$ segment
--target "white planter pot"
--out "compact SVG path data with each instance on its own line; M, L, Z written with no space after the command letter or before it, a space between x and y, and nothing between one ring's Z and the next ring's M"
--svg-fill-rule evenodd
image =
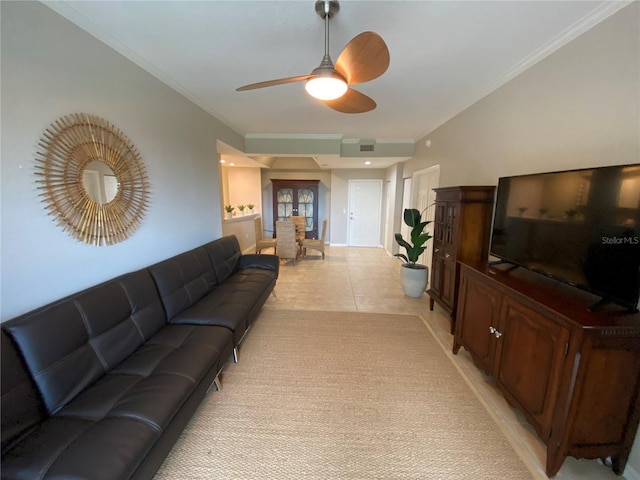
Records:
M428 283L428 268L424 265L418 264L412 265L413 268L409 267L406 263L401 266L401 280L403 292L408 296L414 298L420 298L424 293Z
M225 212L224 214L224 218L227 219L231 219L233 216L232 212Z

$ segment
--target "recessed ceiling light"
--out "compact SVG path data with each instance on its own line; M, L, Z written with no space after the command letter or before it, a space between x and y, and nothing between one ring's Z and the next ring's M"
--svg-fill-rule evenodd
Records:
M227 162L223 159L220 159L219 163L223 164Z
M234 164L233 162L229 164L229 166L233 166L232 167L236 165Z
M364 162L366 166L367 165L370 165L371 163L372 162L368 160Z

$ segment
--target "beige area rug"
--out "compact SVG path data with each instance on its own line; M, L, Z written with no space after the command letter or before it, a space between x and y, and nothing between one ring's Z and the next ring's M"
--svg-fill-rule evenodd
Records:
M441 479L531 479L532 475L418 316L387 314L264 310L240 350L240 363L227 367L222 378L222 391L209 393L158 472L155 479Z

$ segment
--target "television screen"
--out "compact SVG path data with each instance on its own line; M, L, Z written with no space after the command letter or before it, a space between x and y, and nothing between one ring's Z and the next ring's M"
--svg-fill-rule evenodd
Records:
M535 271L596 294L605 302L612 301L633 310L637 307L640 288L640 164L506 177L500 178L497 191L491 247L491 254L505 261Z

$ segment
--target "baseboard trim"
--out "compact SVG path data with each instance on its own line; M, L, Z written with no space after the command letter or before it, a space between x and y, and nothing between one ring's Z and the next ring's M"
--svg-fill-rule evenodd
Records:
M627 480L640 480L640 473L635 469L629 465L627 463L627 465L623 473L624 478Z

